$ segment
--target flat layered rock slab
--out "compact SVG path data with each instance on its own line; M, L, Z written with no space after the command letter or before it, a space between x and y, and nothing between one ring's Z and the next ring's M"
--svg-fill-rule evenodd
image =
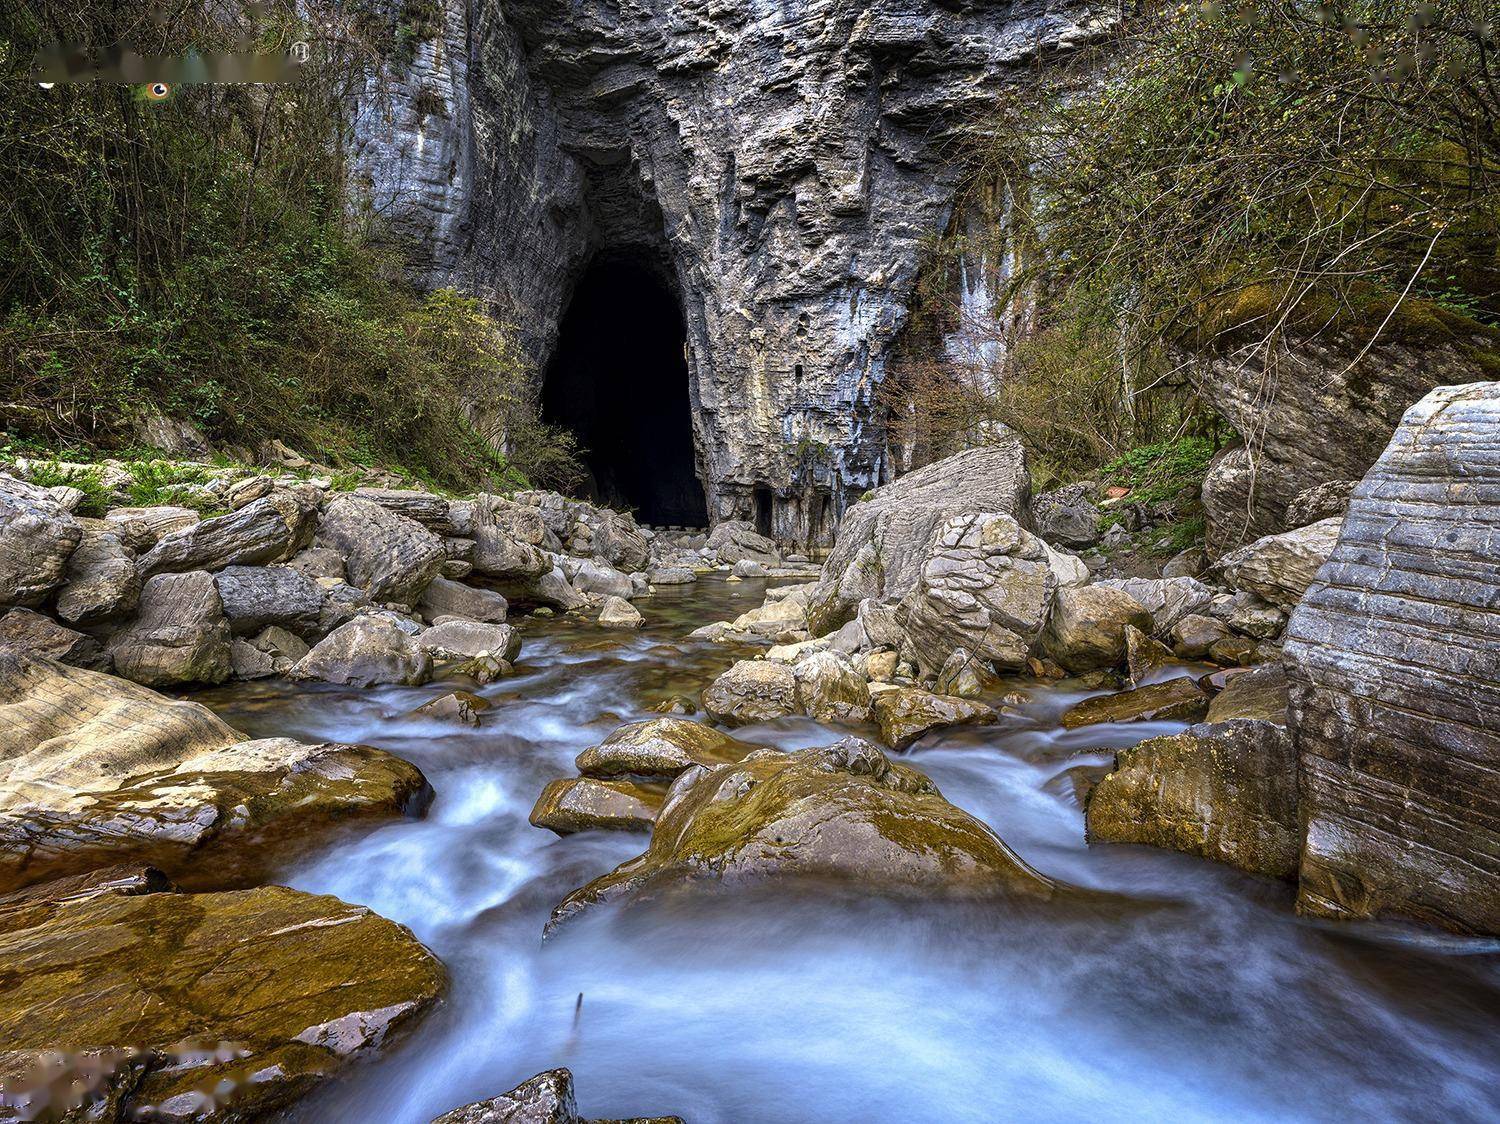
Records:
M364 908L278 886L209 895L154 891L140 879L111 877L94 893L74 879L62 884L56 897L35 891L0 902L0 1080L7 1103L58 1115L82 1101L89 1113L66 1117L111 1123L143 1119L256 1120L306 1093L352 1061L371 1055L435 1005L447 985L443 967L406 929Z
M60 875L127 860L151 862L178 879L213 888L247 884L286 851L341 824L411 814L424 807L431 790L417 767L380 749L340 743L307 744L284 738L247 740L202 705L169 700L139 685L0 648L0 892Z
M1098 696L1081 701L1063 714L1062 725L1069 729L1101 723L1151 721L1174 721L1195 722L1205 717L1209 704L1209 697L1191 677L1181 677L1167 681L1109 695Z
M997 712L989 705L958 697L935 694L918 688L896 688L875 693L872 699L872 709L885 744L896 749L905 749L930 732L961 725L988 725L997 721Z

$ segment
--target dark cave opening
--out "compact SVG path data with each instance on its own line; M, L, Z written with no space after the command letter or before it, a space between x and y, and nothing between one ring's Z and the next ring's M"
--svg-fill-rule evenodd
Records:
M643 262L620 254L595 258L580 281L561 324L559 341L543 387L543 413L546 420L572 429L582 445L591 475L589 499L633 509L644 524L704 527L708 521L704 491L696 475L683 317L675 295L660 275Z

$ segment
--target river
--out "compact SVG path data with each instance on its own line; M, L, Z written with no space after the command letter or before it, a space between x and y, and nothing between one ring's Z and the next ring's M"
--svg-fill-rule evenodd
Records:
M437 792L428 816L337 843L283 873L288 884L363 904L410 927L449 967L453 986L447 1003L396 1048L294 1110L294 1121L424 1124L444 1110L505 1091L543 1068L571 1067L584 1116L678 1114L691 1124L899 1124L1012 1121L1500 1120L1500 945L1384 926L1330 926L1294 916L1291 889L1188 857L1141 847L1088 846L1066 769L1108 762L1112 749L1182 725L1155 724L1063 732L1056 717L1081 695L1044 690L1004 725L931 736L903 755L1045 875L1107 892L1109 905L1084 911L938 907L767 893L715 904L700 914L587 918L544 946L539 937L550 909L569 891L644 849L645 836L594 833L559 838L526 822L545 782L574 773L575 754L675 692L695 696L735 653L683 637L695 626L760 604L765 583L713 578L639 602L648 623L639 633L612 633L567 619L527 620L519 674L479 691L496 704L476 730L410 717L411 710L452 685L351 691L262 682L217 691L201 699L252 735L369 742L415 761ZM839 734L802 718L737 730L738 737L786 748L826 744Z

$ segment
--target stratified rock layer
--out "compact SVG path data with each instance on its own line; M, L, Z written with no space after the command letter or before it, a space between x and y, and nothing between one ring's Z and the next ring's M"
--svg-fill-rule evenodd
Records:
M1303 782L1304 844L1299 905L1305 911L1347 918L1400 913L1462 930L1500 932L1500 607L1500 382L1438 388L1409 411L1391 443L1356 491L1336 549L1289 623L1286 655Z
M244 1121L262 1119L356 1060L372 1054L435 1004L446 984L443 968L405 929L358 906L281 887L199 895L162 892L162 880L112 871L0 899L0 963L5 964L5 987L0 990L0 1104L21 1108L21 1119L87 1120L111 1124L140 1120Z

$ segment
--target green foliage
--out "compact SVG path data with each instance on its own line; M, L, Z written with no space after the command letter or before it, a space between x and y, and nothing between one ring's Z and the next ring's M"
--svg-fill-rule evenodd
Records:
M144 460L127 463L126 468L132 478L125 488L128 505L140 507L166 505L189 507L206 514L218 514L224 510L222 503L199 490L213 478L213 474L203 466L163 460Z
M96 468L65 465L56 460L29 463L26 475L28 482L43 488L64 486L74 488L85 494L77 509L79 514L95 517L102 516L110 505L110 493L102 481L102 472Z
M1291 328L1308 335L1346 321L1369 322L1360 306L1384 305L1369 331L1401 331L1408 319L1391 314L1408 299L1427 294L1452 312L1493 322L1500 313L1500 96L1500 41L1489 0L1352 0L1336 5L1264 0L1248 4L1204 3L1157 9L1127 24L1119 40L1081 58L1048 95L1013 99L980 133L982 179L1009 182L1018 200L1023 235L1041 247L1032 276L1047 288L1045 318L1082 322L1115 339L1132 383L1146 386L1166 369L1150 352L1163 337L1211 348L1226 334L1270 338Z
M6 263L0 303L0 422L42 444L117 448L129 442L133 419L147 409L194 421L214 442L249 448L276 437L327 463L403 464L411 478L450 488L560 482L577 470L568 439L539 423L529 374L511 323L454 290L419 293L405 279L405 263L386 233L354 216L342 189L348 178L342 150L352 92L364 81L366 56L356 39L331 40L311 75L293 87L180 85L166 102L143 101L129 88L91 82L46 90L20 83L0 105L0 260ZM248 31L266 49L308 36L295 4L281 0L255 10L246 27L222 26L191 4L158 26L107 7L82 23L60 0L31 0L13 39L0 38L0 57L15 61L50 34L96 46L150 28L153 53L229 48L234 31ZM429 0L409 0L402 13L423 36L441 29L441 10Z
M1216 450L1212 442L1202 437L1185 437L1177 440L1134 448L1104 467L1105 478L1113 484L1129 488L1132 499L1147 506L1180 499L1187 495L1197 495Z

